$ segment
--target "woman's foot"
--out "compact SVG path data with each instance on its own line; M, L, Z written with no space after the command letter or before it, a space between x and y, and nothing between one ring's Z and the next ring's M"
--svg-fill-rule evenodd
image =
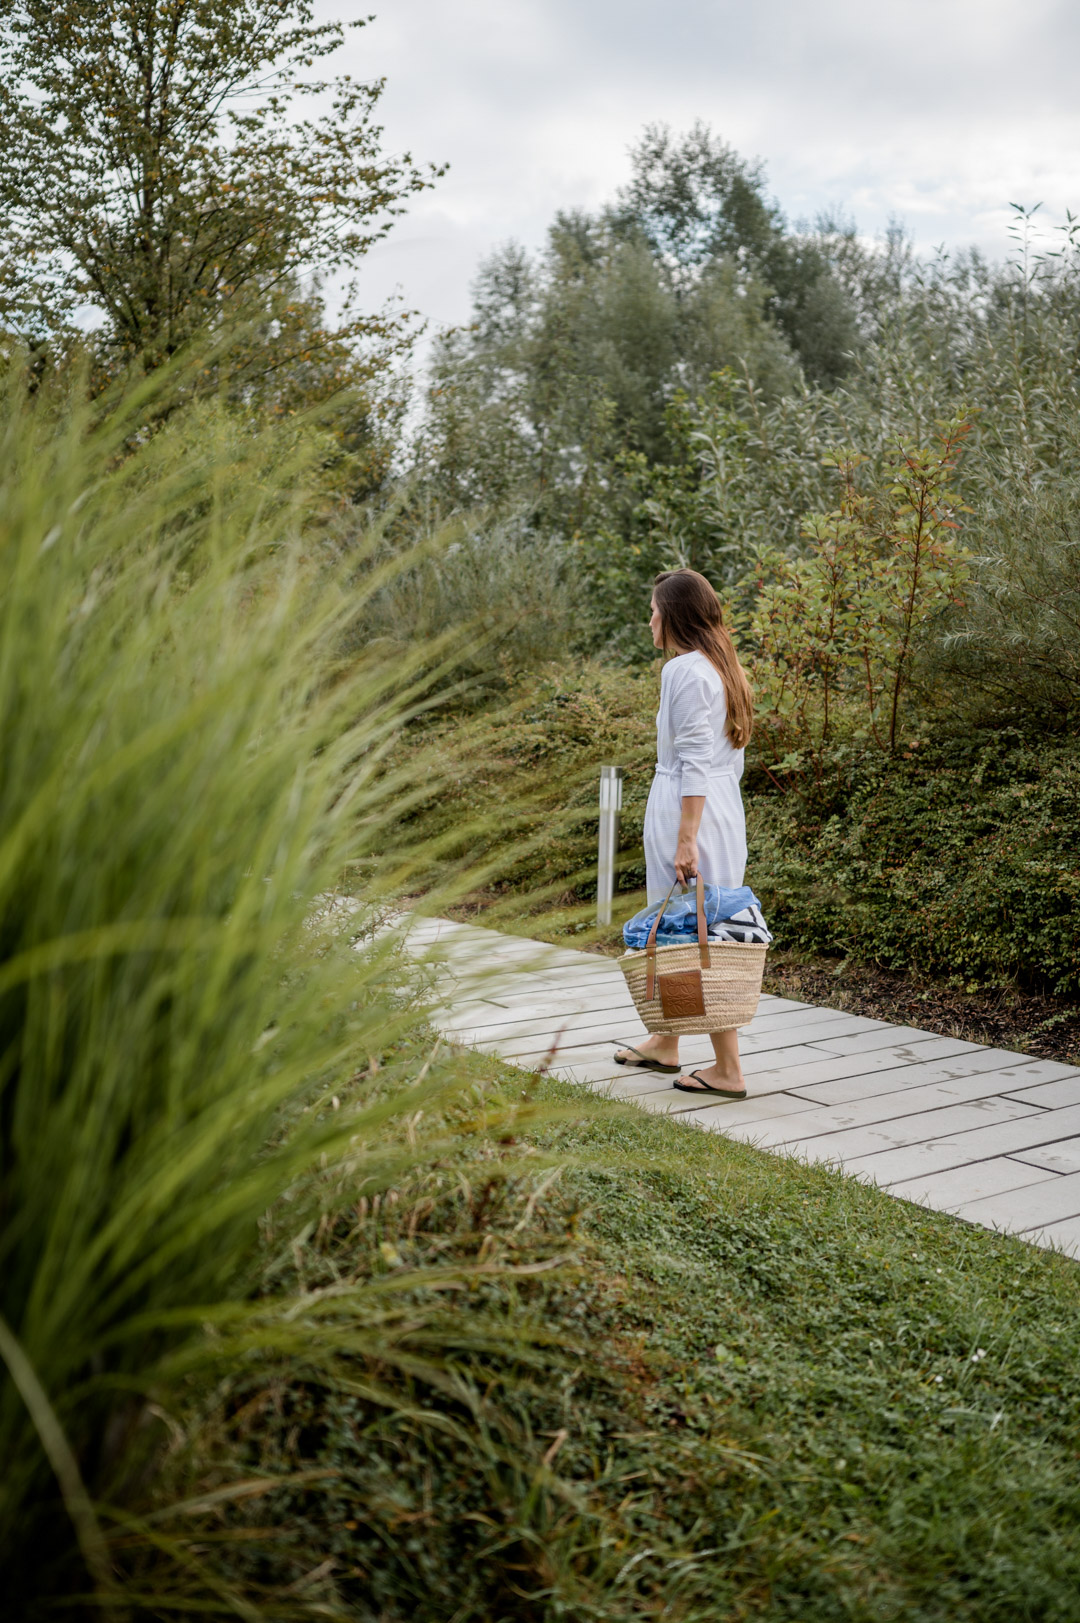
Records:
M708 1067L697 1067L692 1074L681 1081L681 1091L719 1092L740 1095L745 1094L745 1082L740 1066L733 1070L727 1066L722 1068L715 1064Z
M679 1037L662 1034L654 1034L635 1044L633 1049L627 1048L618 1049L615 1056L617 1061L626 1064L638 1063L641 1056L664 1065L679 1066Z

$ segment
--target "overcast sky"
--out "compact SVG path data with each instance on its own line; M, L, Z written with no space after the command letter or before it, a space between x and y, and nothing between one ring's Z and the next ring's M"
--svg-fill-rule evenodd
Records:
M482 255L510 237L537 247L556 208L600 205L628 176L627 150L647 121L666 121L679 130L702 118L742 154L764 160L770 191L791 220L840 209L871 237L899 216L920 248L976 243L994 256L1006 253L1009 202L1042 203L1050 225L1080 206L1079 0L553 0L383 0L372 25L351 34L340 67L364 78L388 77L382 112L386 149L452 165L435 190L416 200L391 237L370 256L362 284L369 307L397 289L437 325L467 318L469 282ZM350 20L368 14L380 1L318 0L319 16Z

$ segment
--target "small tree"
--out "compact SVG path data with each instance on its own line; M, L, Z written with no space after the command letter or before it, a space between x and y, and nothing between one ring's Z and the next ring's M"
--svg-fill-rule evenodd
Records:
M843 479L840 505L831 513L808 516L802 529L811 551L801 558L764 552L759 559L759 594L751 623L760 653L754 680L782 735L800 749L808 749L817 773L841 712L863 727L883 750L896 751L903 697L909 685L916 648L929 623L960 602L970 575L970 553L961 545L954 513L962 510L952 485L969 422L959 416L941 425L939 436L929 449L901 444L888 467L884 490L866 495L857 488L857 471L864 459L847 452L829 458Z
M840 507L828 515L813 515L805 521L803 535L813 543L809 556L792 558L780 553L762 553L759 562L759 595L751 624L759 656L755 665L755 685L781 735L810 748L812 762L819 773L823 748L829 743L843 686L843 673L853 665L851 638L855 620L851 602L855 580L854 562L864 528L862 503L854 488L855 458L837 462L844 477L844 492Z
M0 0L0 225L6 243L0 273L0 319L32 339L49 335L87 304L100 314L108 352L153 366L229 312L263 312L275 294L311 274L354 271L372 244L389 229L406 196L431 182L408 157L384 159L373 114L384 84L298 77L343 44L341 25L313 23L313 0ZM330 96L331 109L299 121L289 115L294 97ZM370 319L355 318L326 342L380 330Z

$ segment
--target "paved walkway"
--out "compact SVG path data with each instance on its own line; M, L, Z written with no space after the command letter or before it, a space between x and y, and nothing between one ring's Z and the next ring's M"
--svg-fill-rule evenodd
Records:
M451 1038L530 1069L546 1061L552 1074L603 1093L773 1151L834 1165L913 1201L1080 1256L1080 1068L771 996L762 996L757 1018L739 1034L749 1099L721 1105L672 1090L670 1078L615 1065L614 1040L633 1040L645 1032L614 960L445 920L421 919L410 931L410 943L439 963L438 1025ZM713 1056L706 1036L683 1038L681 1053L688 1068Z

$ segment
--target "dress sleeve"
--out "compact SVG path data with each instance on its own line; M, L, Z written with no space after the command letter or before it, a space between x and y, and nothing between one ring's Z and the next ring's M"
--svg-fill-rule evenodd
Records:
M711 716L711 694L707 683L701 675L690 671L673 682L670 697L670 716L674 750L682 768L681 789L683 796L707 795L708 774L713 765L715 742Z

